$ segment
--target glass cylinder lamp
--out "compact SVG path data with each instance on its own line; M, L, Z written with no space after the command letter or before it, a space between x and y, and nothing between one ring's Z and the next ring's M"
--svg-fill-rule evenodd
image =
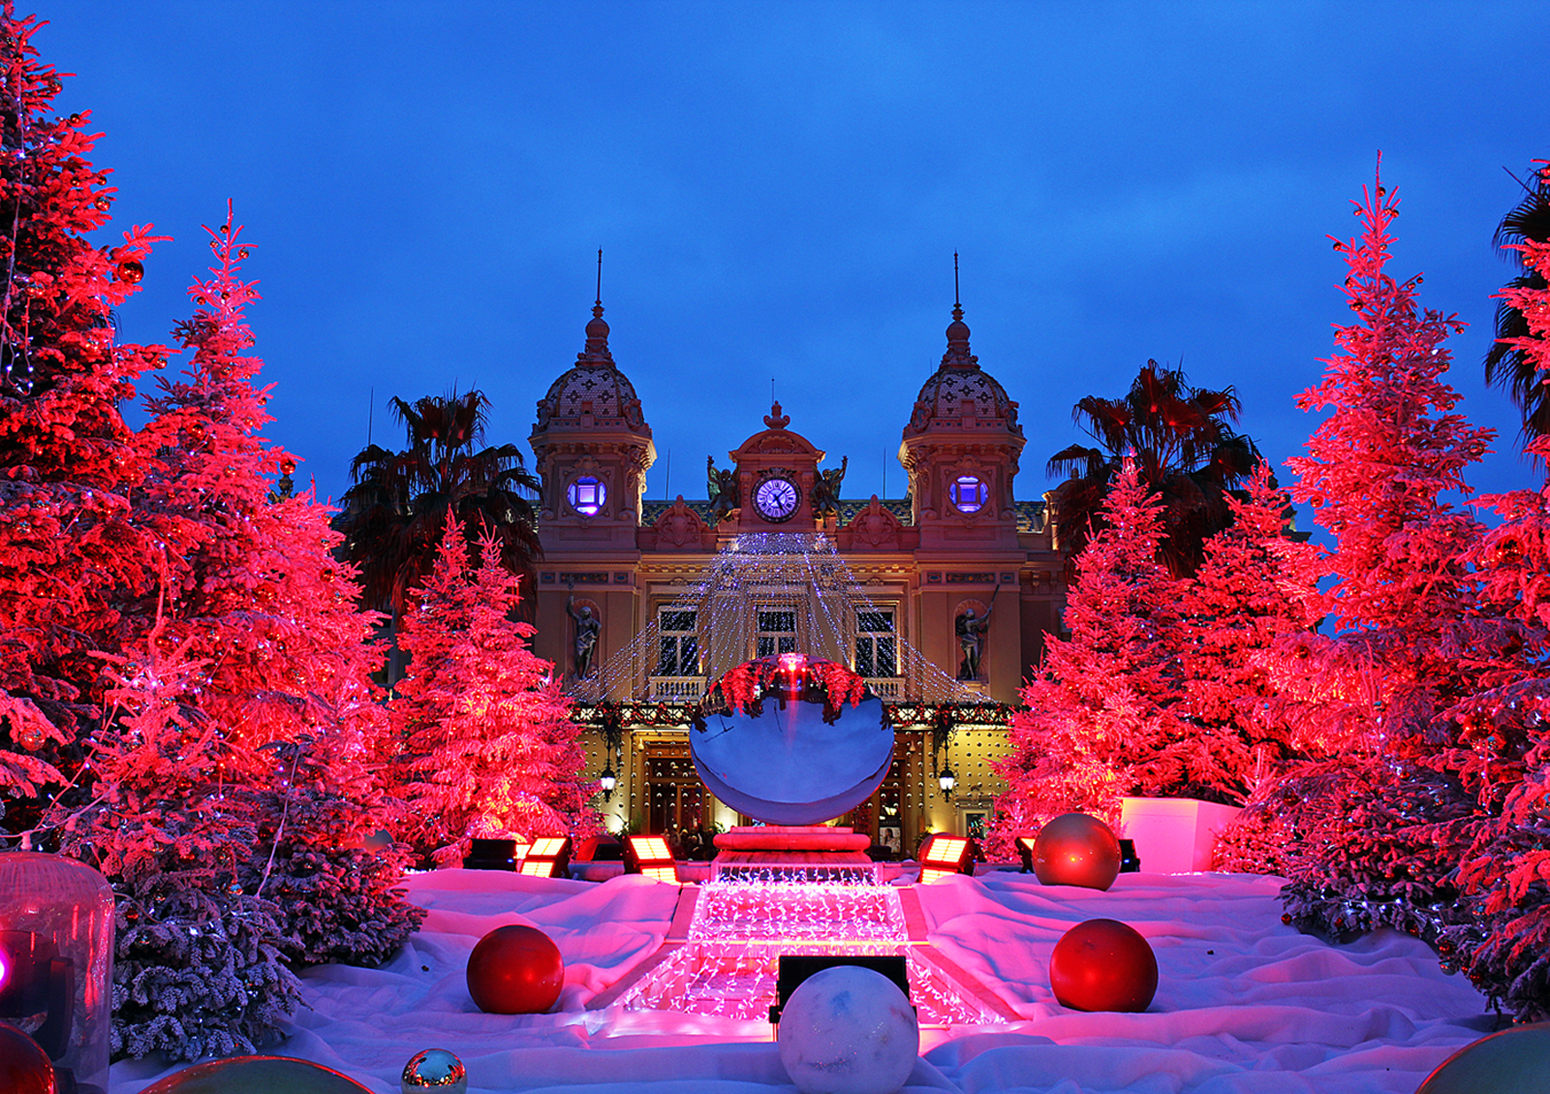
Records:
M0 1019L19 1027L36 1041L53 1062L61 1091L73 1089L81 1094L106 1094L108 1079L111 975L114 940L114 897L108 884L99 873L82 863L55 855L29 852L0 852Z

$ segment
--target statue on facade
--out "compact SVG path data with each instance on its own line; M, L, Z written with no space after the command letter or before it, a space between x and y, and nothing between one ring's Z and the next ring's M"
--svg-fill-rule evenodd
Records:
M840 467L819 472L811 491L810 498L814 514L820 518L838 512L840 488L848 465L848 457L842 457L842 463Z
M574 594L568 597L566 608L567 614L573 622L575 629L573 667L575 675L579 680L591 675L593 658L596 650L600 629L600 622L593 613L591 606L584 605L577 611L574 606Z
M714 457L707 456L708 478L707 489L711 504L711 524L717 524L729 518L733 510L740 508L739 490L734 469L719 470L714 467Z
M963 656L957 675L958 681L973 681L981 679L983 648L994 605L994 600L999 588L999 583L993 591L990 604L982 616L972 607L968 607L955 618L955 629Z

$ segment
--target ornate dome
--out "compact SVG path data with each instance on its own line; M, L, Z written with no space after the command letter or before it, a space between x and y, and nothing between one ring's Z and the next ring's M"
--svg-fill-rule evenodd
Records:
M591 415L593 429L623 428L649 437L650 431L644 420L636 392L628 378L615 367L607 342L610 327L602 317L603 307L599 302L593 309L593 319L587 323L585 347L578 355L576 365L555 380L544 398L538 402L535 432L551 429L576 429L581 427L583 415Z
M919 392L909 425L904 429L907 436L936 429L1005 431L1021 436L1023 432L1017 421L1017 403L1009 398L1000 383L980 368L977 359L970 351L968 326L964 323L961 305L955 304L952 321L947 328L948 345L939 369L928 379Z

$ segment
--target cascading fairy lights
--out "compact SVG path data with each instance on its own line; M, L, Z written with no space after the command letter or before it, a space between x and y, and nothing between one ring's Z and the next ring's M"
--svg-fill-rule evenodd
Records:
M749 533L731 540L711 561L705 576L674 601L675 605L695 611L700 670L706 682L713 681L759 653L760 614L790 613L795 639L804 654L853 666L858 613L880 611L828 537L810 533ZM568 685L567 692L584 703L644 696L647 679L656 673L661 646L658 620L652 620L622 649L610 656L593 675ZM985 697L956 681L895 631L897 674L904 678L907 693L925 703L981 703Z
M629 990L618 1002L627 1010L663 1010L763 1022L777 999L777 976L780 955L905 956L912 997L923 1022L940 1025L989 1023L1000 1020L959 991L918 955L908 935L897 889L890 886L801 882L788 879L754 883L745 876L737 881L714 880L701 889L686 943Z

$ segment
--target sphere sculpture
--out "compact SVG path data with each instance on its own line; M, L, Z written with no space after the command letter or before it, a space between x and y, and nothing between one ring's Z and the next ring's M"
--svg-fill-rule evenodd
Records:
M1071 813L1054 818L1044 825L1036 837L1033 856L1035 873L1041 883L1047 885L1070 885L1107 890L1118 876L1121 860L1119 842L1110 828L1100 820L1085 814Z
M475 1004L485 1013L518 1014L547 1012L558 999L564 984L564 965L559 949L547 935L533 927L522 925L507 925L495 929L484 936L470 953L466 973L468 989Z
M1458 1050L1434 1070L1417 1090L1416 1094L1476 1094L1485 1090L1495 1094L1538 1094L1546 1089L1546 1078L1550 1073L1550 1023L1538 1023L1508 1029L1488 1035Z
M777 1036L779 1057L800 1094L896 1094L912 1072L919 1049L919 1030L916 1016L903 992L885 976L860 966L840 965L825 969L808 978L793 992L782 1011Z
M864 680L841 665L795 652L753 660L724 675L707 696L704 732L690 733L691 757L700 778L717 799L756 820L777 825L813 825L842 815L873 795L892 768L894 733L885 720L882 702L865 691Z
M55 1073L49 1057L37 1043L20 1029L7 1023L0 1023L0 1089L11 1094L54 1094L57 1090Z
M1050 983L1057 1000L1064 1006L1085 1011L1144 1011L1153 999L1158 983L1158 968L1154 953L1145 938L1128 925L1112 919L1092 919L1072 928L1056 943L1049 962Z
M437 1094L465 1094L468 1084L466 1069L461 1060L454 1054L446 1050L433 1048L416 1053L405 1065L401 1075L401 1094L414 1094L421 1091L431 1091Z
M272 1094L282 1090L288 1094L363 1094L368 1089L337 1071L305 1060L270 1056L240 1056L191 1066L162 1079L146 1089L142 1094Z

